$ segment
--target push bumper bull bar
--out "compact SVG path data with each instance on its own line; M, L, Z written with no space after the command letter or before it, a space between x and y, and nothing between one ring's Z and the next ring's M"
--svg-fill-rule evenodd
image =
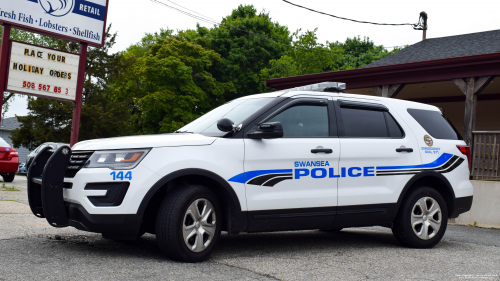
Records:
M73 152L67 145L54 150L48 146L38 153L29 168L27 177L28 181L28 198L31 209L34 215L40 218L45 218L52 227L64 227L71 226L84 231L102 233L103 237L122 240L134 240L141 234L142 214L125 214L103 215L90 214L79 204L65 202L63 197L64 181L67 170L71 167L70 160L72 155L82 154L81 153Z
M54 227L65 227L69 226L68 215L63 196L64 177L72 153L70 147L66 146L61 146L56 151L47 146L37 154L29 168L27 179L28 198L30 207L34 215L41 218L46 218L50 225Z

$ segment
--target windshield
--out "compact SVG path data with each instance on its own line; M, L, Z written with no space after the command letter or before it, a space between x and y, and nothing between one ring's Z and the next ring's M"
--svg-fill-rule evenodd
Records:
M186 132L210 134L224 133L217 128L217 121L223 118L228 118L233 121L235 126L239 125L240 123L274 99L275 98L258 98L254 99L238 100L227 103L215 109L200 117L194 121L179 129L177 132Z

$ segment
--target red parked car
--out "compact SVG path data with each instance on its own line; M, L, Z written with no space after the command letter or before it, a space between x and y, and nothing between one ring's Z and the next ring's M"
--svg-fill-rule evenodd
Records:
M0 137L0 174L5 182L11 182L14 180L15 174L18 170L19 162L18 152L13 148L4 140Z

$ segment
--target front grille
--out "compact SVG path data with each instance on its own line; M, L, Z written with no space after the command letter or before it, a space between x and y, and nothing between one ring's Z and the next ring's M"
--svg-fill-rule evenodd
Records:
M83 152L75 151L77 152L72 152L65 175L66 178L73 178L78 172L85 164L92 155L94 151L87 151Z

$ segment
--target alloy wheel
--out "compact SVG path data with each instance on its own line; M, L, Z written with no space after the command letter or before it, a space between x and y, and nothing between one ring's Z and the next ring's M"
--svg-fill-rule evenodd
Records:
M440 206L436 200L431 197L423 197L418 200L414 205L412 209L411 216L411 225L414 232L420 239L424 240L428 240L433 238L438 232L441 226L442 220L442 212Z
M202 198L194 201L188 208L185 214L182 227L184 242L191 252L201 252L209 246L214 237L216 229L216 217L215 208L209 200Z

